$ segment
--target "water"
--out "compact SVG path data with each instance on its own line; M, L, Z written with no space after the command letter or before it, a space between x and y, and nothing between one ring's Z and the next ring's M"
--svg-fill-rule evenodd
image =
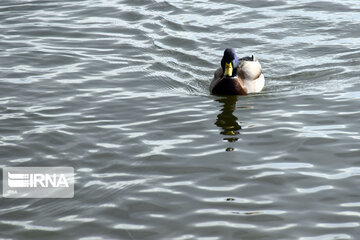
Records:
M212 0L182 1L178 0L54 1L3 0L0 4L1 33L0 76L0 117L0 166L72 166L76 172L75 198L71 199L0 199L0 239L172 239L176 240L199 239L295 239L304 240L357 239L360 234L360 150L359 146L360 62L360 2L356 1L219 1ZM248 96L222 97L208 95L208 87L226 46L235 48L239 56L255 55L262 64L267 86L262 93Z

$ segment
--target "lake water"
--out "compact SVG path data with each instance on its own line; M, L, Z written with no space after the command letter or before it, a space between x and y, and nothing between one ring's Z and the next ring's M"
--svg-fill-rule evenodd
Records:
M0 167L33 166L74 166L76 174L75 195L73 199L0 199L0 239L77 239L86 240L109 239L200 240L233 239L269 240L288 239L310 240L359 239L360 231L360 1L349 0L317 1L300 0L250 1L180 0L46 1L2 0L0 4L1 33L0 56L0 159ZM210 96L208 89L214 71L219 65L223 52L226 47L234 47L239 56L254 55L261 62L266 80L266 88L262 93L236 97Z

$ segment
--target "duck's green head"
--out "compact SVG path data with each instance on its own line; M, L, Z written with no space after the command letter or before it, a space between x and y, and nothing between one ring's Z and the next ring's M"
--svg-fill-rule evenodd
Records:
M233 77L237 76L237 69L239 65L238 57L237 56L233 48L228 48L226 49L225 49L223 57L221 61L221 66L223 70L223 73L224 77Z

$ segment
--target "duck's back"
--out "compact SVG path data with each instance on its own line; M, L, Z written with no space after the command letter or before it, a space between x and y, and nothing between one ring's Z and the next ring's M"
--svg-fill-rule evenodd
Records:
M239 83L237 78L225 78L216 84L212 90L212 94L219 95L241 95L242 93L242 89L240 83Z

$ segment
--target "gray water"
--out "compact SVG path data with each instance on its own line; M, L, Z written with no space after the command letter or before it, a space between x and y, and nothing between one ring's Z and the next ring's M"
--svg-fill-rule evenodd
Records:
M86 240L105 239L204 240L227 239L292 239L307 240L360 239L360 109L360 1L350 0L316 1L229 1L202 0L192 1L175 0L49 1L1 0L0 5L0 84L0 166L68 166L76 168L75 196L71 199L0 199L0 239L77 239ZM266 89L261 93L247 96L223 97L209 95L208 88L214 71L219 65L225 47L234 47L239 56L254 55L261 62L266 80Z

